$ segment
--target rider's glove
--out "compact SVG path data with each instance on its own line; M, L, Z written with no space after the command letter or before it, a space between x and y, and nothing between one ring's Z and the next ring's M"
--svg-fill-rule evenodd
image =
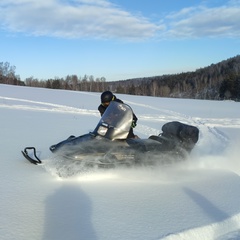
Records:
M134 128L137 126L136 121L133 121L131 127Z

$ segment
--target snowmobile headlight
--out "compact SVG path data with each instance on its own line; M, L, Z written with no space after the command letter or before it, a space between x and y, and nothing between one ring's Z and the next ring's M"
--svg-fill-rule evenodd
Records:
M109 129L103 126L100 126L98 129L97 133L102 136L106 136L105 135L107 131Z

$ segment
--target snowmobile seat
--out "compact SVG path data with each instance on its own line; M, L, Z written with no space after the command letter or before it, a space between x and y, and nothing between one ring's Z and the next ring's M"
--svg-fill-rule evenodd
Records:
M165 137L174 141L178 142L181 147L188 151L191 151L197 142L199 138L199 130L197 127L179 122L177 121L172 121L174 122L169 122L163 125L162 128L162 132L161 136Z
M176 148L177 144L176 141L174 141L170 138L163 136L162 135L162 134L157 135L159 136L153 135L152 135L148 138L150 139L160 143L161 144L161 148L159 148L163 151L169 151Z
M138 139L128 138L130 139L126 139L127 144L132 148L140 152L144 152L158 150L163 149L162 143L158 141L156 141L152 139Z
M197 127L181 123L182 122L172 121L174 122L169 122L163 125L162 128L162 133L157 136L153 135L149 137L149 138L162 143L166 148L170 148L178 146L188 151L189 153L193 148L196 143L197 143L199 136L199 130Z

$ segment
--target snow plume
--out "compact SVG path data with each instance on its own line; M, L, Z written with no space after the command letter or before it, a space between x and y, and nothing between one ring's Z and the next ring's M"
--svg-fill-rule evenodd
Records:
M56 153L51 154L51 156L43 161L43 168L55 177L68 178L77 178L81 176L87 177L88 180L91 175L91 179L96 178L98 179L99 175L103 174L106 176L106 172L111 173L111 177L116 178L123 179L129 178L128 175L132 175L133 181L143 181L162 180L154 177L161 175L161 176L165 176L162 171L167 172L166 171L174 169L176 170L184 161L185 156L174 153L150 153L140 154L137 152L127 148L127 150L120 150L116 147L110 147L107 153L101 152L102 148L106 151L106 142L100 141L84 141L76 145L68 145L64 146Z
M224 152L222 156L219 157L219 161L217 162L216 160L216 167L221 168L225 170L227 169L236 173L240 175L240 160L239 162L240 150L239 148L240 144L240 140L239 140L235 142L231 142Z
M199 144L199 146L195 148L192 154L189 158L188 163L187 165L189 169L195 168L204 169L216 169L229 170L236 173L236 174L240 174L240 160L239 162L240 150L239 148L240 144L240 140L236 140L238 141L230 142L226 147L225 143L221 142L221 144L215 146L216 148L214 152L213 145L211 146L209 141L208 140L209 147L208 145L208 150L211 150L212 154L203 154L203 151L206 151L206 149L203 149L204 144Z

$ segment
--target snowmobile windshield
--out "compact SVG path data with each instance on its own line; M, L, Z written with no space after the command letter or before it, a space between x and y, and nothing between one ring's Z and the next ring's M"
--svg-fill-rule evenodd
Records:
M98 128L94 130L100 135L103 136L112 140L119 139L126 139L132 124L133 118L133 113L131 107L125 104L113 101L112 101L108 107L105 111L97 127Z

